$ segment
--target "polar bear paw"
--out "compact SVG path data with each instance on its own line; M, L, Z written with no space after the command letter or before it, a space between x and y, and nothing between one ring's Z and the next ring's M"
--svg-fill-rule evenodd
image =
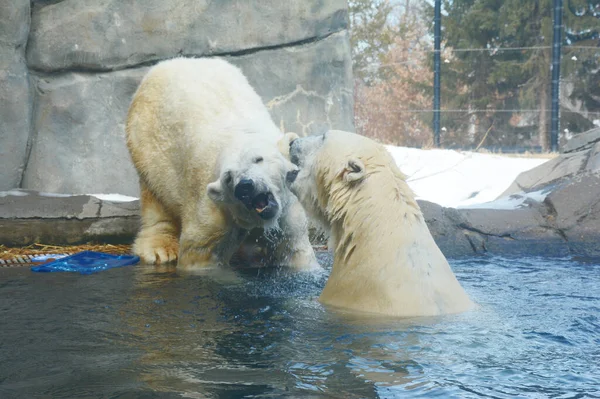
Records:
M311 247L310 250L298 250L293 252L286 257L285 264L292 269L297 271L306 272L312 272L322 270L322 266L318 262Z
M134 254L138 255L144 263L153 264L157 264L175 262L178 256L179 246L177 239L175 237L168 235L155 235L157 236L143 237L139 237L134 241L133 250Z

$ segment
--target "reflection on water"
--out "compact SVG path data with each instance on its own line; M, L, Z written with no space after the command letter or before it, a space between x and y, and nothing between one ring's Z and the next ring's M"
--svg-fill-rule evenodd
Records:
M217 270L195 275L184 275L170 267L141 266L117 269L90 276L67 274L34 274L25 269L0 269L0 398L50 397L235 398L323 397L327 398L450 397L599 397L600 388L600 265L566 260L480 258L451 262L458 278L481 308L475 311L453 316L396 320L324 309L316 300L328 275L300 275L265 269ZM327 255L320 254L321 263L331 265Z

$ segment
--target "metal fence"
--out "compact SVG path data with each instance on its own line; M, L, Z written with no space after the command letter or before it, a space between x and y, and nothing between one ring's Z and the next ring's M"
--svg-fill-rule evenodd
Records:
M600 4L596 6L597 29L587 29L584 40L574 40L574 32L564 25L562 17L564 12L562 0L552 0L552 44L530 45L501 45L490 43L480 46L449 46L443 29L446 19L441 0L436 0L432 7L433 15L431 19L419 22L433 24L415 35L416 39L407 40L400 34L381 58L372 62L373 69L378 71L376 77L356 74L355 114L357 130L361 133L394 144L422 147L437 146L448 148L479 149L507 152L559 150L560 145L575 135L600 125ZM409 0L399 1L391 4L402 11L396 21L418 20L425 14L422 9L412 8L420 14L417 18L407 14ZM497 78L494 74L505 73L504 82L500 78L496 94L492 84L469 78L469 74L480 72L491 79ZM526 70L534 59L538 68L525 82L517 71L511 77L511 67L516 71ZM464 29L476 31L476 27L469 26ZM354 39L354 46L360 45L360 40ZM374 6L389 2L374 2Z

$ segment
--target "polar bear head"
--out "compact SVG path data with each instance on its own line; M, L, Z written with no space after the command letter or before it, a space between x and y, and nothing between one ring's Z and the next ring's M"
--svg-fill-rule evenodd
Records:
M227 208L239 224L246 228L263 227L275 227L282 212L288 205L293 196L286 181L297 172L298 168L282 155L278 147L260 142L251 143L247 142L237 148L231 149L221 158L218 178L207 186L207 194L214 202Z
M365 181L371 174L376 173L385 165L385 169L393 173L393 178L404 179L404 175L395 167L395 163L382 145L360 135L341 131L332 130L323 135L301 138L291 141L289 148L289 155L291 162L297 165L300 169L290 187L312 219L325 227L329 226L333 219L342 217L340 212L357 211L357 194ZM373 187L374 191L361 191L373 194L381 192L378 188ZM349 204L350 199L355 202Z

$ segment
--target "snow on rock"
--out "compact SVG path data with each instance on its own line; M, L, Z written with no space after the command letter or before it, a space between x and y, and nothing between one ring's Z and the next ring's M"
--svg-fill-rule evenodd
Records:
M502 202L495 201L510 185L520 173L538 166L548 160L543 158L528 158L439 149L424 150L404 147L386 146L402 172L408 176L407 182L418 198L439 204L445 207L466 208L475 207L485 207L484 203L489 203L486 207L504 209L512 209L522 204L525 199L521 200L507 198Z
M516 209L527 206L525 201L530 200L538 202L543 202L546 197L550 192L549 190L540 190L530 193L520 192L509 196L505 196L489 202L479 203L480 204L459 205L458 208L479 209L502 209L507 210Z
M130 202L138 200L138 198L137 197L133 197L120 194L116 194L112 193L114 194L89 194L103 201L118 202Z
M15 196L27 196L28 194L27 192L21 191L17 189L13 190L5 191L0 191L0 197Z

